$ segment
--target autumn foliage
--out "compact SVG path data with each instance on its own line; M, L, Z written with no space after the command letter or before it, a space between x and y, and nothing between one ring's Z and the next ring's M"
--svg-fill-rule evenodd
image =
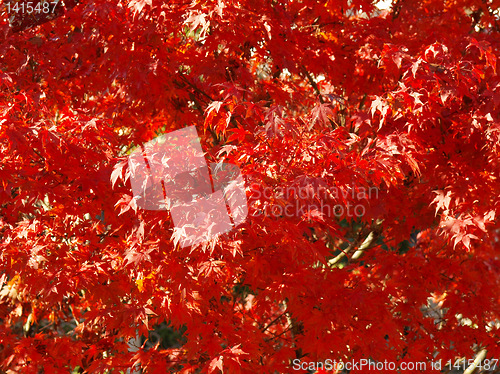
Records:
M2 5L0 35L0 373L116 373L139 370L145 373L295 373L291 361L358 360L405 362L470 359L485 349L487 358L500 359L500 223L500 79L497 73L500 42L500 0L397 0L383 8L368 0L288 1L249 0L231 1L95 0L58 4L52 15L35 15L13 10L16 0ZM141 210L132 196L127 158L132 150L161 134L195 124L209 163L229 162L239 167L245 180L249 214L245 222L232 231L197 247L180 248L172 239L173 229L170 212Z

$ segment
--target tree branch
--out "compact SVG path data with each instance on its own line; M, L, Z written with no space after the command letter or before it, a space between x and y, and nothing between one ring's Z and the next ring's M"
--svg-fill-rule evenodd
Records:
M312 77L303 64L301 67L303 72L311 86L312 86L319 97L319 100L322 105L324 102L320 91L317 85L317 84Z

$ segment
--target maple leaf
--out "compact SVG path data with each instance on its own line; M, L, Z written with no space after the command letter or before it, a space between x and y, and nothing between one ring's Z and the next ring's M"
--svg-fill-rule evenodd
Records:
M118 179L119 178L123 178L123 173L127 165L127 161L122 161L118 163L113 167L113 172L112 172L110 177L112 184L113 188L114 187Z
M380 97L374 97L376 98L372 101L370 110L372 117L374 116L376 112L380 112L381 116L380 124L379 125L378 130L380 130L385 122L389 112L390 108L384 99Z
M132 195L123 195L121 199L115 204L115 207L120 205L120 211L118 215L121 215L128 211L128 210L132 208L136 213L137 211L137 205L136 198L131 196Z
M223 368L223 357L222 355L218 357L211 360L209 364L208 371L208 373L212 373L216 372L217 368L222 373L224 373Z
M189 16L184 22L188 25L190 26L190 31L192 32L196 30L200 27L201 27L199 35L199 40L203 40L206 36L206 32L207 32L210 26L210 20L207 20L208 16L207 14L203 13L198 13L192 12Z
M131 247L130 247L125 251L125 255L124 259L126 264L128 265L130 264L136 266L144 261L151 261L151 256L149 255L153 250L153 248L148 248L148 249L136 247L136 245L134 242Z
M432 204L436 204L435 216L436 214L437 216L438 211L443 209L445 213L448 212L452 196L452 192L447 190L446 195L443 190L439 190L437 191L432 191L437 195L431 203Z
M311 120L311 128L315 123L319 122L322 126L328 126L332 120L333 116L333 111L331 107L331 105L324 103L319 103L312 109L311 114L312 119Z
M135 17L139 12L140 14L146 5L147 5L151 7L152 5L152 0L132 0L128 2L128 7L132 9L134 16Z

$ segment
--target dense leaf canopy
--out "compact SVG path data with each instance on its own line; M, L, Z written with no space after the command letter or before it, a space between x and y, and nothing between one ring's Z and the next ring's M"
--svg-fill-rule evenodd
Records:
M27 1L3 3L0 39L0 371L8 373L124 372L133 367L146 373L296 373L291 360L318 362L328 359L409 362L471 358L483 349L487 358L500 358L499 247L500 172L500 80L497 72L500 41L499 0L399 0L377 4L366 0L262 0L218 1L104 0L51 3L51 13L28 12ZM169 212L139 209L131 191L127 157L135 148L159 135L194 124L199 132L208 162L237 164L245 180L250 215L237 229L196 247L181 247L172 241L173 225Z

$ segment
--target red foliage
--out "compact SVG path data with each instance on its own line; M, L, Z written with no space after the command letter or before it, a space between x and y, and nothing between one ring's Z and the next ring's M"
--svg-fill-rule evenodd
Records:
M66 373L78 367L81 373L140 368L146 373L292 373L292 361L369 360L397 362L468 359L484 347L488 358L500 358L499 242L500 174L500 80L496 70L500 44L499 1L396 1L384 11L370 1L214 1L180 2L141 0L70 1L56 7L53 14L27 14L27 0L3 4L0 39L0 371L12 373ZM168 212L140 210L132 196L126 159L131 150L163 133L196 124L209 162L238 164L246 183L249 212L246 222L231 232L195 248L174 246L172 220ZM145 338L132 348L131 339L141 335ZM159 334L163 322L173 329Z

